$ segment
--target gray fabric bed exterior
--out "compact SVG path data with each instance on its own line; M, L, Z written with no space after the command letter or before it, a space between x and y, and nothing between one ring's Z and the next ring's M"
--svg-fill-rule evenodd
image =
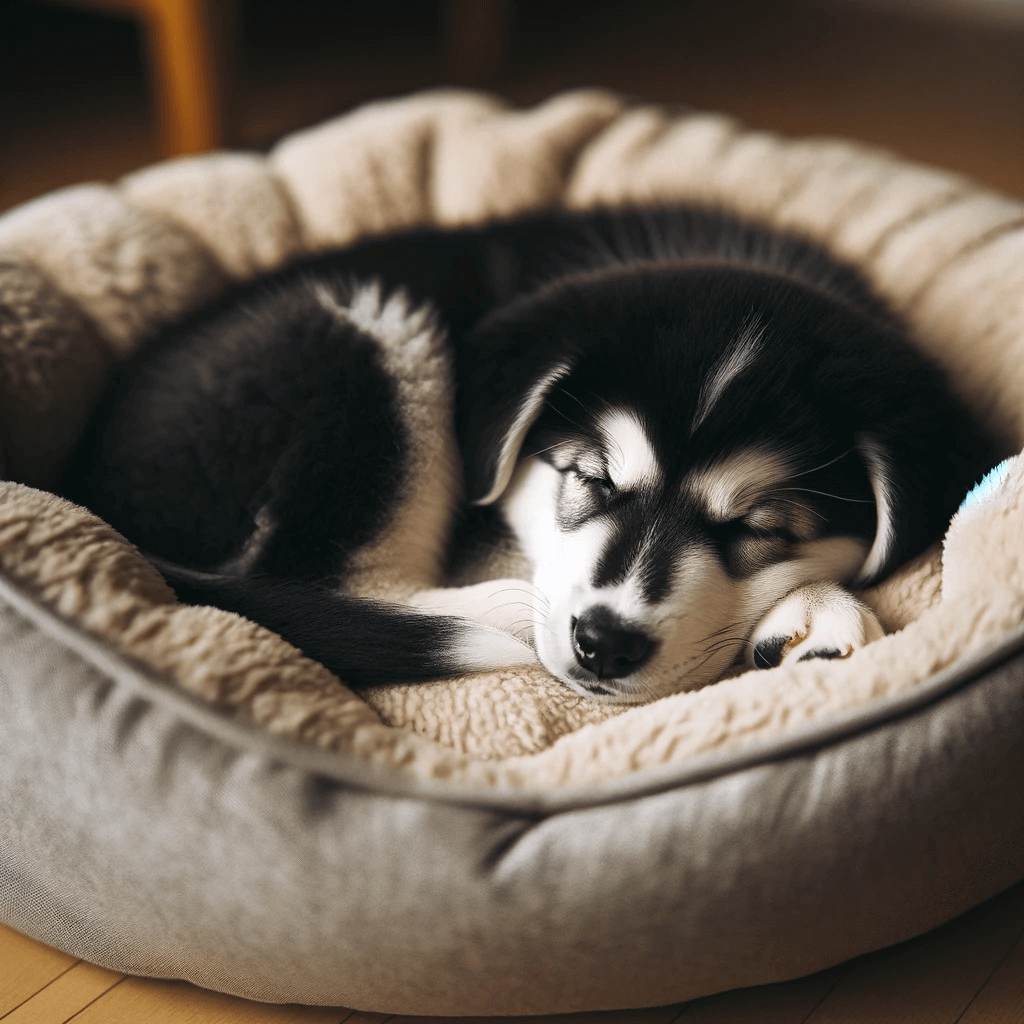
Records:
M227 612L180 606L153 567L99 519L34 487L51 486L113 364L163 325L243 279L300 254L416 223L460 224L552 205L703 201L806 234L862 268L977 412L1018 451L1024 442L1024 204L951 174L838 140L786 141L715 115L632 107L610 94L583 91L519 112L481 95L444 92L379 103L286 139L269 154L219 154L156 165L111 186L87 185L50 195L0 217L0 437L10 478L0 487L0 921L90 961L133 973L180 978L253 998L422 1014L534 1013L653 1005L796 976L925 931L1024 877L1024 457L1016 458L999 493L954 520L946 539L868 596L891 635L842 660L746 674L628 711L579 699L538 669L356 693L275 636Z
M926 930L1016 881L1024 872L1021 794L1024 789L1024 635L1014 636L984 664L958 665L927 692L877 707L822 734L791 735L782 749L750 750L613 785L557 794L492 794L378 776L364 764L271 737L221 716L173 688L164 687L0 580L0 701L12 726L0 751L6 822L0 841L3 869L0 919L37 938L118 971L173 977L256 999L344 1005L391 1012L434 1014L503 1014L615 1008L673 1002L725 989L794 977Z

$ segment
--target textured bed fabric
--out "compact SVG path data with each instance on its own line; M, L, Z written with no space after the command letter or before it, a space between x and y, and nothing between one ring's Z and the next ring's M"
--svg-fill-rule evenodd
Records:
M794 976L927 929L1024 876L1024 561L1024 464L1019 457L994 495L955 520L946 539L866 597L892 634L848 659L747 674L631 710L591 704L536 669L372 690L362 698L271 633L218 609L180 607L153 567L102 521L41 489L53 483L113 365L165 324L245 278L302 253L419 223L460 224L542 207L701 200L805 233L861 267L1011 451L1024 445L1024 205L951 174L838 140L786 141L715 115L673 113L583 91L519 112L477 93L435 93L373 105L285 140L268 155L217 154L159 164L111 185L86 185L52 194L0 217L0 438L8 479L0 494L0 920L87 959L129 972L177 977L259 999L345 1005L407 1013L520 1013L651 1005Z

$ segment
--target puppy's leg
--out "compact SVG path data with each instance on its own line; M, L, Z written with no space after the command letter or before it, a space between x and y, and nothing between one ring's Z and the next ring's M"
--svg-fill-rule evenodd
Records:
M828 581L804 585L793 591L770 611L755 628L748 651L748 663L757 668L775 667L780 664L817 658L831 659L848 657L856 649L883 636L884 632L873 612L841 587Z

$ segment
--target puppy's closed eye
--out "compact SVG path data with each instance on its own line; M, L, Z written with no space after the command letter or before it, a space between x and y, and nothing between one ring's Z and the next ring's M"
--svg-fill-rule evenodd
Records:
M790 530L788 520L780 508L770 503L763 503L752 507L738 521L755 533L770 535Z
M779 499L767 499L756 504L740 517L740 521L756 535L780 537L793 541L810 540L815 536L817 523L823 518L813 509L804 503L786 502Z
M570 466L568 472L579 485L599 493L604 496L610 496L615 493L616 489L614 484L608 475L586 470L576 466Z
M562 482L558 499L558 515L560 524L563 529L572 530L606 509L616 490L612 481L598 469L582 468L574 463L562 470Z

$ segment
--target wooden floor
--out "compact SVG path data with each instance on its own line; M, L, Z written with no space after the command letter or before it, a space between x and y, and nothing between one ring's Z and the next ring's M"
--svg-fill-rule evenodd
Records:
M736 991L680 1005L640 1010L524 1018L534 1024L613 1024L860 1024L1024 1024L1024 882L925 936L793 982ZM515 1018L424 1018L331 1008L269 1006L206 991L188 984L127 976L84 963L0 926L0 1023L5 1024L173 1024L385 1024L510 1021Z

